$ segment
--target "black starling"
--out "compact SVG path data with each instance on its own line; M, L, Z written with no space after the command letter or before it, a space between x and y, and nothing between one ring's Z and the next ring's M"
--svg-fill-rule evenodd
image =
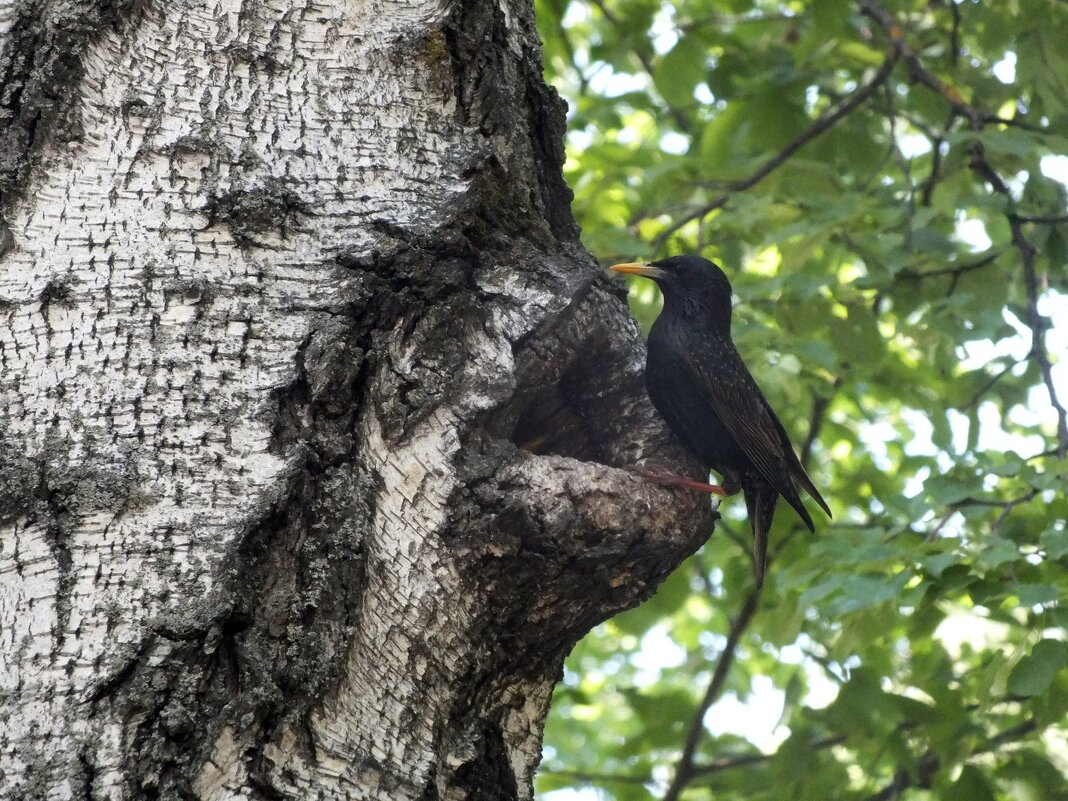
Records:
M653 262L616 264L613 271L644 276L656 281L664 296L664 309L649 331L646 373L647 391L655 407L689 450L705 465L724 477L723 495L743 490L754 539L754 569L756 585L761 587L766 566L768 538L777 499L781 495L797 512L810 530L815 531L812 519L798 496L798 484L830 515L830 510L797 458L783 426L746 367L731 338L731 285L720 267L701 257L677 256ZM692 487L693 482L678 482Z

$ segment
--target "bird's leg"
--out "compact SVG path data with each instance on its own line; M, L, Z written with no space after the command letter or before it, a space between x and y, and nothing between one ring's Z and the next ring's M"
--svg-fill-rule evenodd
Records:
M666 486L677 486L725 497L731 494L727 488L678 476L654 473L638 468L633 468L634 472L655 483Z
M724 470L723 475L724 479L723 484L723 488L727 496L733 495L741 491L742 487L741 481L737 472L733 470Z

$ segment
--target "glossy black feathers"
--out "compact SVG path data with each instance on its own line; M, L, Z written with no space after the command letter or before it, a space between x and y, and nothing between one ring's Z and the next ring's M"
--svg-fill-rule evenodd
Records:
M681 256L650 263L650 275L661 287L665 300L664 310L654 323L649 336L646 381L651 401L686 446L707 466L723 475L726 486L740 487L744 493L754 538L754 569L758 585L763 581L768 537L777 498L781 495L796 511L811 531L815 524L799 497L798 487L803 489L830 515L829 508L800 463L782 425L737 352L730 335L731 295L730 283L720 268L704 258Z

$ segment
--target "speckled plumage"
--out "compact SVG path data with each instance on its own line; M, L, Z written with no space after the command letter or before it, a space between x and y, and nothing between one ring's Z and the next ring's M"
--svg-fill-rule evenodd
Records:
M785 430L741 358L731 338L731 286L721 268L706 259L690 256L678 256L642 265L618 265L625 271L656 279L664 295L664 310L652 326L648 341L646 384L652 403L690 451L708 467L723 475L727 492L743 490L754 538L754 569L757 585L762 585L766 564L767 540L778 496L782 496L797 512L810 530L814 530L813 520L799 498L799 485L830 515L829 508L796 456Z

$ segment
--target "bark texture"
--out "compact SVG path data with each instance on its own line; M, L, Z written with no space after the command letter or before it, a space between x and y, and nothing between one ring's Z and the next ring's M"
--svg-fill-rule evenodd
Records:
M0 12L0 798L32 799L528 799L550 695L569 647L597 621L642 599L711 529L707 504L645 483L619 468L652 459L693 470L651 411L641 382L642 345L622 295L580 248L562 176L563 105L543 81L530 2L382 2L25 0Z

